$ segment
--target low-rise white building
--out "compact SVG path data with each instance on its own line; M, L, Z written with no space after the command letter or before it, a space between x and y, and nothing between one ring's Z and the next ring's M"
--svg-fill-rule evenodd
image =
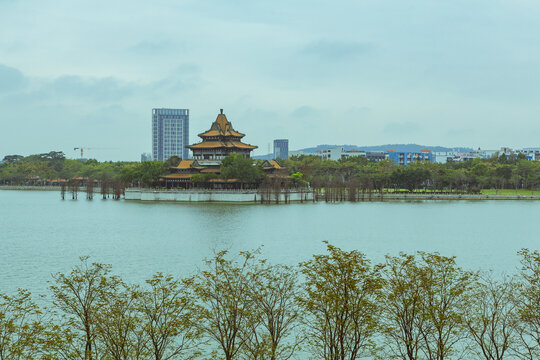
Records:
M518 151L524 154L528 160L535 161L540 161L540 148L525 148L523 149Z
M337 147L335 148L326 149L321 151L317 151L315 155L319 156L322 160L332 160L337 161L341 159L346 159L351 157L355 157L359 156L366 157L366 151L354 150L345 151L344 147Z

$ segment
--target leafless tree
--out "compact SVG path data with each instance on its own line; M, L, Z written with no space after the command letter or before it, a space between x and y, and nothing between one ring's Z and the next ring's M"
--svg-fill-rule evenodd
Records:
M79 186L79 181L76 179L70 179L68 184L69 188L70 193L71 192L73 201L74 200L76 200L78 196Z
M103 175L101 179L101 189L102 199L107 199L109 192L109 180L107 176L105 175Z
M92 178L88 178L87 180L86 187L86 196L87 200L91 200L93 199L94 187L94 181Z

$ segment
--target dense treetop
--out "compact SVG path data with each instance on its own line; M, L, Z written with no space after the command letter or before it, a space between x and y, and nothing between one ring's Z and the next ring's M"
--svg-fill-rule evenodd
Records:
M351 187L373 191L382 191L386 189L396 189L412 191L419 189L476 192L482 189L523 189L538 190L540 186L540 162L529 161L520 156L516 158L508 158L504 155L494 157L490 159L476 159L464 162L450 162L443 164L419 162L406 166L399 166L388 160L377 162L368 162L364 157L353 157L337 161L322 160L316 156L302 156L277 161L289 171L292 186L310 186L315 189L320 188ZM0 166L0 184L23 185L34 179L50 180L61 179L68 179L79 176L96 179L119 179L126 183L136 186L158 186L159 177L170 172L170 167L175 166L181 160L176 156L165 162L154 161L148 162L99 162L93 159L85 161L66 159L62 152L52 152L27 156L13 155L5 156ZM221 169L221 177L238 179L245 183L258 183L265 177L257 160L247 159L232 153L223 162ZM207 175L193 178L193 182L204 182L218 175Z

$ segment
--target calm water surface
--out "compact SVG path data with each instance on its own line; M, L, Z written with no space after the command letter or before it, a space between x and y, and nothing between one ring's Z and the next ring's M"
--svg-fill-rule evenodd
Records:
M86 201L83 193L78 201L61 201L59 192L21 191L0 191L0 290L10 292L19 287L44 294L52 273L69 271L78 261L78 256L89 255L93 261L112 264L114 272L131 281L140 283L158 271L181 275L191 274L202 265L203 258L212 256L214 250L229 249L235 252L263 246L263 254L274 263L295 264L324 251L324 239L346 250L359 249L375 261L382 261L385 254L396 254L400 252L437 251L444 255L456 255L460 265L469 269L493 269L497 271L514 272L518 265L517 250L524 247L540 249L539 221L540 217L540 202L516 201L444 201L347 203L335 204L247 205L150 203L103 200Z

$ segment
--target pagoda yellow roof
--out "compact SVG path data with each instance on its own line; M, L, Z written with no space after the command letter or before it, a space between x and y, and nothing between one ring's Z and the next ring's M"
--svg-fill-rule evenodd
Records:
M255 149L258 147L240 142L233 142L227 141L223 142L215 141L203 141L203 142L196 144L188 146L187 147L191 149L212 148L236 148L251 149Z
M192 174L172 174L168 175L162 177L164 178L171 179L185 179L190 178L194 175Z
M214 179L210 179L209 182L223 182L221 183L228 182L238 182L238 180L236 179L221 179L218 178Z
M233 136L242 137L246 135L241 133L234 130L231 123L227 119L225 115L222 111L217 117L215 121L212 123L211 128L207 131L198 135L201 137L214 136Z
M246 135L233 130L235 129L230 129L222 133L220 130L209 130L203 133L199 134L199 136L204 137L225 135L226 136L233 136L242 137Z
M180 169L188 169L190 168L192 163L193 163L193 160L181 160L177 167L175 168Z
M275 169L283 169L282 165L281 167L278 162L274 160L269 160L271 161L264 161L262 165L264 169L270 169L274 168Z

